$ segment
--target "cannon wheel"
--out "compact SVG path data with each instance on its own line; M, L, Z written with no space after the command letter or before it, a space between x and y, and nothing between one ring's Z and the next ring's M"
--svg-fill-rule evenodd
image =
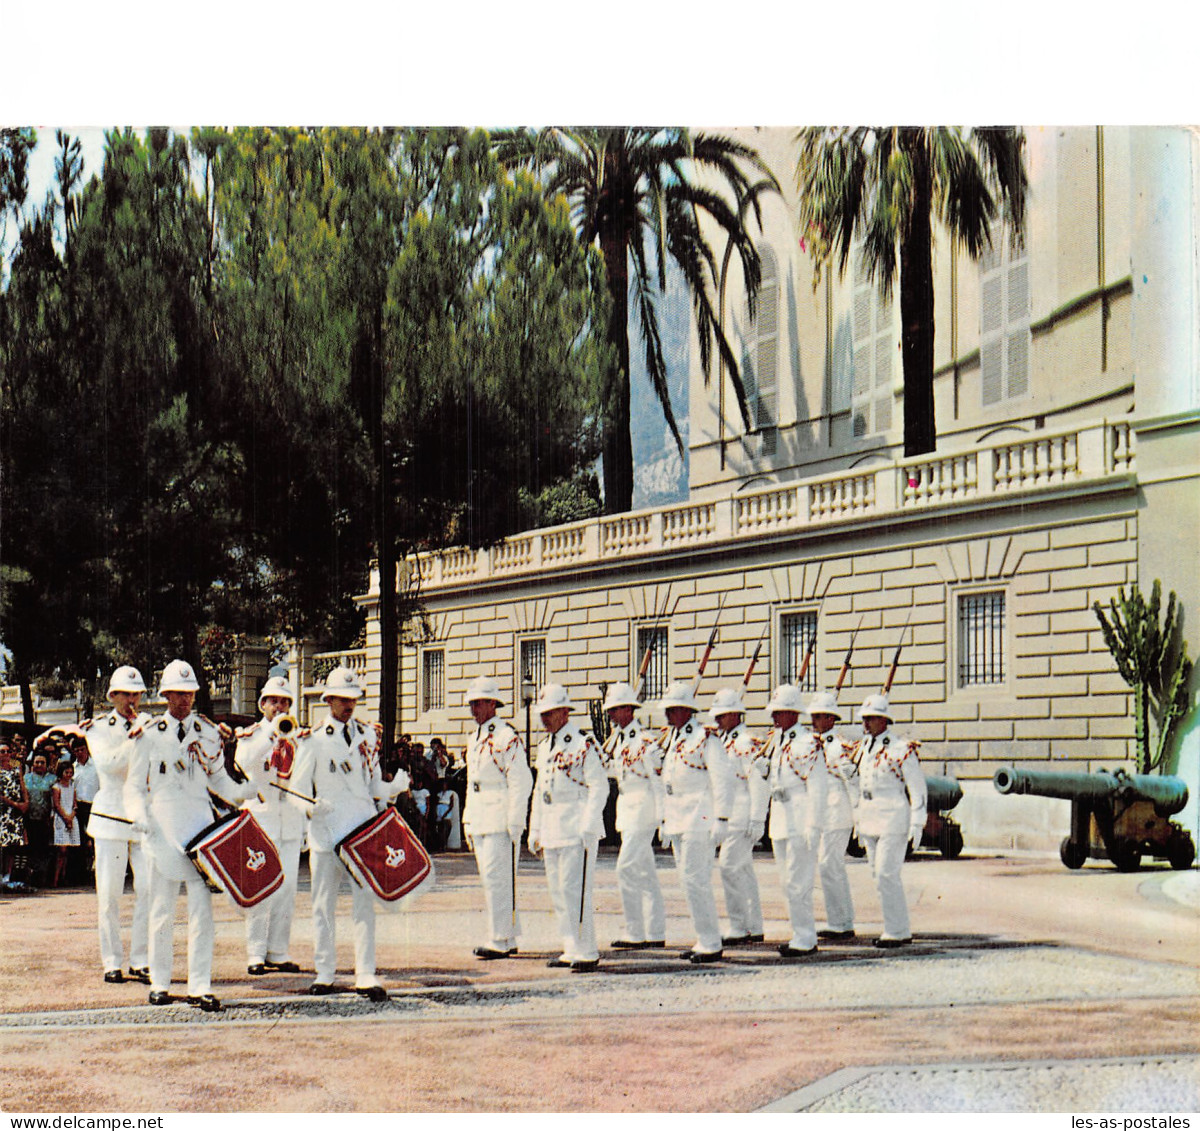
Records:
M1167 846L1167 859L1172 869L1183 870L1190 868L1195 860L1195 845L1190 835L1182 831L1171 839Z
M1081 868L1088 858L1088 850L1086 845L1077 844L1069 837L1065 837L1060 844L1060 857L1063 863L1068 869L1075 870Z
M1136 843L1122 838L1115 843L1110 853L1110 858L1115 867L1122 872L1134 872L1140 868L1142 854Z
M961 828L955 824L945 824L939 833L938 846L943 857L947 859L955 859L961 854L964 844Z

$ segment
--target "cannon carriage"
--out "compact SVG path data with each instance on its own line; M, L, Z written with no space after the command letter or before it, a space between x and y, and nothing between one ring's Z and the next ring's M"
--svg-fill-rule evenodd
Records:
M1195 845L1189 832L1168 818L1188 805L1188 789L1181 777L1130 774L1123 770L1090 773L1039 771L1000 767L993 776L994 787L1002 794L1026 794L1064 799L1071 802L1071 833L1060 844L1060 857L1067 868L1078 869L1089 859L1109 859L1119 871L1137 871L1144 856L1165 859L1174 869L1189 869L1195 858Z
M955 859L961 854L964 844L962 829L947 813L961 801L963 794L960 785L956 778L926 775L927 809L926 823L922 832L920 848L939 851L946 859ZM856 837L852 834L846 852L853 857L861 858L867 853Z

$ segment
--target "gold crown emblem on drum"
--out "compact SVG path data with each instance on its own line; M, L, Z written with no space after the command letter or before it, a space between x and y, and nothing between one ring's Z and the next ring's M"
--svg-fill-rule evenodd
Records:
M406 854L403 848L399 848L391 845L386 845L386 862L389 867L398 867L402 865L406 859Z
M247 861L246 868L252 872L260 871L266 864L267 860L265 852L247 846Z

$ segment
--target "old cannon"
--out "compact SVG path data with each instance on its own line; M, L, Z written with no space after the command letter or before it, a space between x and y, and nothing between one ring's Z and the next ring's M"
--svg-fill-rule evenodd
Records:
M956 859L961 853L964 843L961 827L946 814L960 802L963 795L961 787L955 778L926 775L927 800L926 804L927 816L919 847L939 850L946 859ZM846 850L851 856L860 857L865 856L865 848L861 846L856 836L852 836Z
M1091 773L1022 770L1003 766L995 771L992 782L1001 794L1029 794L1063 799L1071 801L1071 830L1060 846L1061 861L1070 869L1080 868L1088 858L1108 859L1121 871L1137 871L1144 855L1167 860L1174 869L1189 869L1195 858L1195 847L1189 832L1167 818L1185 808L1189 797L1186 783L1180 777L1130 774L1121 769Z

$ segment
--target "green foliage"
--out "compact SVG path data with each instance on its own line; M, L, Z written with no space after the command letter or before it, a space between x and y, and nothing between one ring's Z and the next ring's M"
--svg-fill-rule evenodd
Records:
M1146 773L1163 768L1171 733L1176 723L1189 710L1190 700L1188 688L1193 666L1182 638L1176 595L1171 591L1161 625L1161 584L1156 578L1148 602L1135 581L1127 595L1123 586L1110 602L1108 616L1099 601L1093 604L1105 642L1113 656L1122 677L1135 691L1135 737L1139 772ZM1152 742L1150 723L1151 715L1155 722L1156 736Z

